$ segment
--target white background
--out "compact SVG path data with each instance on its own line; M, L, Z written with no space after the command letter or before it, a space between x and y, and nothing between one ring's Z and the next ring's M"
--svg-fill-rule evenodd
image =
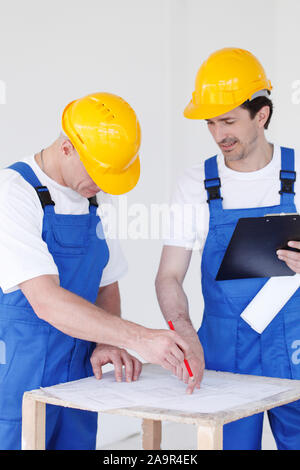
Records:
M215 153L217 149L203 122L187 120L183 116L183 110L191 97L196 73L202 61L216 49L229 46L247 48L259 58L274 86L273 99L275 107L274 115L268 135L269 140L288 146L299 146L300 110L300 87L299 34L300 0L254 0L250 1L230 0L216 0L209 2L202 0L56 0L48 1L26 0L0 0L0 162L3 167L52 143L59 134L61 111L69 101L95 91L106 91L118 94L128 101L138 114L142 128L141 166L142 172L139 184L128 196L128 204L139 202L146 205L167 202L177 177L183 169ZM128 275L121 282L123 317L150 327L165 328L155 296L154 283L161 251L161 242L156 240L121 240L130 267ZM200 255L195 253L185 283L185 288L189 298L191 315L195 327L200 326L202 303L200 284ZM140 426L138 421L103 416L104 435L101 446L135 431Z

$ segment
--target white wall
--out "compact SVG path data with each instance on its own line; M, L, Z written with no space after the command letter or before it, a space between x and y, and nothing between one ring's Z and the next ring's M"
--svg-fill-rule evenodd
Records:
M141 121L143 138L141 153L142 173L139 184L128 196L128 204L136 202L147 204L167 202L174 183L183 169L216 152L216 148L203 122L187 120L182 114L193 90L195 76L201 62L214 50L228 45L250 49L261 60L274 85L275 114L269 133L270 139L286 145L298 145L298 134L300 105L292 102L292 84L300 78L300 63L298 58L300 2L296 0L254 0L250 2L235 0L209 2L202 0L84 0L21 1L11 0L0 4L0 80L6 84L6 103L2 104L3 86L0 101L0 163L4 166L51 143L59 133L61 113L65 104L73 99L94 91L108 91L121 95L134 107ZM122 244L130 265L129 275L120 282L124 317L154 328L165 328L155 297L154 281L159 261L161 245L159 240L123 240ZM191 316L196 328L200 325L202 304L200 285L200 257L195 253L185 284L190 301ZM103 427L105 434L104 444L136 430L139 426L139 420L116 419L117 423L104 416Z

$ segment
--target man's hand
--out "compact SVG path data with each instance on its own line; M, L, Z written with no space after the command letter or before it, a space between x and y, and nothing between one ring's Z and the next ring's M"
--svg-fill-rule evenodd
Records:
M184 363L180 366L176 368L176 376L186 384L188 385L185 393L192 394L195 388L200 388L200 384L202 380L205 366L204 355L202 347L200 342L196 333L188 337L184 336L185 341L190 345L191 349L191 353L190 357L186 357L190 366L191 370L193 374L193 377L189 377L187 369Z
M145 331L141 338L137 339L135 343L135 350L147 361L161 366L176 375L176 368L184 364L184 360L192 357L193 353L188 343L178 334L174 331L155 329L145 329Z
M300 273L300 252L296 252L288 250L284 250L280 249L282 250L277 250L277 254L279 259L286 262L287 266L293 271L296 273ZM288 246L295 248L300 250L300 242L295 241L292 241L288 242Z
M159 269L155 283L156 291L159 304L164 317L167 322L172 321L176 330L180 335L184 343L188 345L187 350L179 344L179 346L185 354L172 372L176 375L188 385L186 392L191 393L194 391L195 387L199 388L202 379L204 367L204 358L203 351L196 332L189 317L189 313L188 300L183 288L183 282L191 260L192 252L184 247L166 246L163 249ZM189 377L186 367L184 363L185 358L188 362L193 374L192 378Z
M125 350L117 347L104 344L98 344L94 350L92 355L90 359L95 376L98 380L102 378L102 366L108 363L114 364L115 377L117 382L121 382L123 377L123 372L122 368L125 367L125 376L126 382L136 381L139 377L142 369L142 363L136 358L131 355Z

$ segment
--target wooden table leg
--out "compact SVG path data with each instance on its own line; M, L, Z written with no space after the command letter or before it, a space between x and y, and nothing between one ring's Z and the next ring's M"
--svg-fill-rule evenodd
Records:
M45 450L45 410L46 404L35 400L30 394L25 392L23 397L22 414L22 450Z
M150 419L143 419L142 426L143 436L142 441L142 445L144 450L160 450L161 442L161 421L158 421Z
M197 449L202 450L222 450L223 446L223 426L219 425L210 427L208 426L202 426L198 425L197 444Z

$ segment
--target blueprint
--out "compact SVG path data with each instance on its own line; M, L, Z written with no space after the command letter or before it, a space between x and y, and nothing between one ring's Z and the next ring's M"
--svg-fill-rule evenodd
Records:
M99 411L140 406L189 412L211 413L229 409L233 407L240 406L269 397L288 390L288 386L268 383L253 379L249 381L235 380L235 374L225 374L212 371L205 371L200 389L195 389L192 395L186 393L186 385L168 372L156 365L143 370L139 379L134 382L116 382L113 371L105 372L101 380L91 377L46 388L42 388L43 392L53 397L61 399L73 405L94 411Z

